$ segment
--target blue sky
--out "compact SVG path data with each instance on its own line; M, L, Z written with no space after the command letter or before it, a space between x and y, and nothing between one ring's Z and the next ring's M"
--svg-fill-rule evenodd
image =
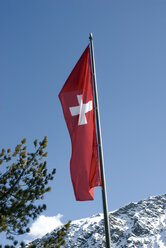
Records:
M94 0L88 1L64 0L58 1L54 0L44 1L0 0L0 77L1 91L0 106L1 126L0 131L1 147L13 147L26 136L30 150L34 138L42 139L46 134L48 138L48 166L50 170L55 167L57 171L54 182L51 183L52 191L44 198L47 205L47 210L43 215L52 216L63 215L62 222L83 218L102 211L101 188L96 188L95 193L95 200L88 202L75 202L69 171L69 164L71 152L71 144L58 96L65 81L87 45L89 41L89 32L93 33L101 122L108 201L108 207L110 211L118 208L132 201L138 201L152 195L165 194L166 184L165 176L166 172L166 71L166 2L162 0L132 0L104 1Z

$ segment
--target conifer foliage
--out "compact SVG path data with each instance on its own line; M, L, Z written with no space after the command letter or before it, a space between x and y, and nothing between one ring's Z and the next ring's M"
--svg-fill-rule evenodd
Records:
M15 235L21 235L29 231L28 225L30 220L33 219L34 220L42 211L46 209L46 204L36 205L36 200L40 200L44 198L45 193L50 191L50 187L48 186L48 182L53 179L55 172L56 172L54 168L51 173L48 173L46 165L45 157L47 157L46 146L47 148L47 137L43 137L45 138L39 143L36 139L34 142L34 152L27 152L26 139L24 139L18 144L13 152L9 149L2 149L0 156L0 223L0 233L5 232L7 239L12 240L13 245L4 246L10 248L16 247L18 242L15 239ZM1 172L4 171L3 164L5 164L6 168L4 173ZM0 244L0 248L3 246ZM24 246L22 243L22 247Z

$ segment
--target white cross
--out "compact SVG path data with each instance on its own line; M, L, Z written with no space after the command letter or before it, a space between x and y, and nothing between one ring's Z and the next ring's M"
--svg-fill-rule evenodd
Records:
M79 118L78 125L83 125L87 124L87 120L85 114L86 113L92 110L93 109L92 102L92 101L87 102L89 103L83 104L82 97L82 95L77 95L77 99L78 99L79 106L71 107L69 107L72 117L73 116L79 115Z

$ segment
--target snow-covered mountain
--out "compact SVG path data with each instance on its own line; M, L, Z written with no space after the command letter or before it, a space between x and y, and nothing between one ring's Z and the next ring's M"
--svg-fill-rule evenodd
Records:
M166 195L158 195L160 196L151 197L146 200L140 201L137 203L131 203L109 214L110 228L111 236L112 248L158 248L162 248L166 247ZM89 247L98 248L104 248L105 245L103 215L104 214L98 214L89 218L79 219L81 220L72 221L70 227L68 231L65 239L67 243L62 247L67 248L79 248L77 247L85 248ZM50 236L54 236L58 230L54 230L53 232L44 236L41 240L47 240ZM38 240L34 241L37 245Z

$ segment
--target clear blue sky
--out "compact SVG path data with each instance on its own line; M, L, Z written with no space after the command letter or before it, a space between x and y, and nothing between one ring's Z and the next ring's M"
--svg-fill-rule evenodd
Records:
M1 125L0 132L0 147L14 147L22 138L26 137L30 148L32 142L35 138L42 139L46 134L48 138L48 166L50 170L55 167L57 171L54 182L51 184L52 190L45 199L47 206L46 216L55 216L59 213L63 215L62 221L64 222L89 216L102 211L101 191L98 187L95 191L95 200L88 202L75 202L69 171L69 164L71 152L71 144L58 96L65 81L88 43L89 32L93 32L99 98L102 134L105 164L105 169L109 211L114 210L132 201L138 201L149 196L166 193L166 77L166 0L118 0L114 1L86 0L82 1L30 0L26 1L18 0L0 0L0 83L1 87L0 108Z

